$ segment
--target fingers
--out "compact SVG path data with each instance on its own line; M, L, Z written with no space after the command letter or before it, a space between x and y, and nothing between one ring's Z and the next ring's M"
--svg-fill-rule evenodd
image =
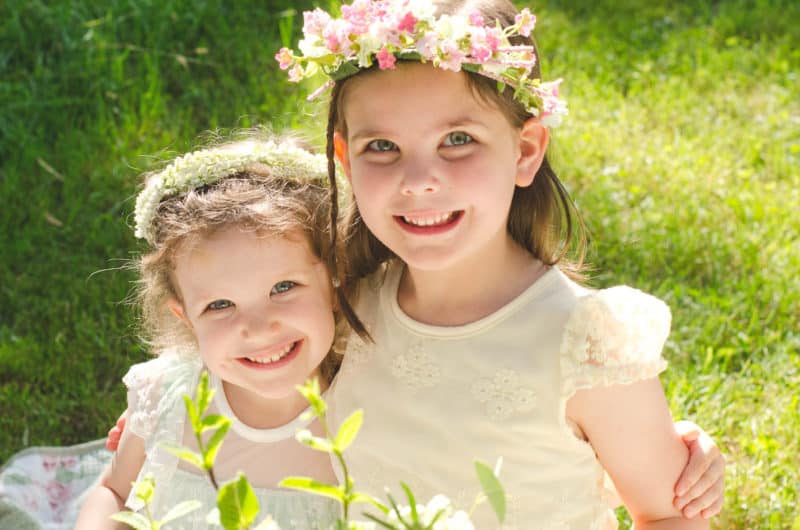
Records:
M693 500L689 497L676 498L675 505L682 513L685 518L690 519L699 515L704 518L708 518L719 513L722 507L724 499L724 479L721 477L702 493Z
M688 491L695 486L702 477L706 478L707 486L699 491L702 492L724 474L724 459L715 443L705 432L701 431L696 440L685 442L689 449L689 460L675 486L675 493L679 496L685 496ZM712 465L716 466L712 470Z
M124 431L126 419L124 415L123 415L118 418L115 426L110 429L107 436L106 443L106 448L111 451L115 451L117 450L122 433Z
M105 444L107 449L110 451L116 451L118 447L122 431L116 426L109 430Z

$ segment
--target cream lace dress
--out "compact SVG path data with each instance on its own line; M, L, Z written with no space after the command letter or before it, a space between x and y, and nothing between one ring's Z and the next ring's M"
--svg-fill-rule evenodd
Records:
M626 383L655 376L667 366L660 354L670 324L670 311L661 300L625 286L593 291L578 286L553 267L508 305L476 322L454 328L423 325L404 314L396 300L402 268L394 265L384 274L365 280L357 310L374 339L375 345L351 338L340 373L328 393L334 426L356 408L365 409L361 433L348 451L348 462L358 488L382 497L386 485L401 499L400 480L406 482L422 503L438 493L446 494L458 508L469 509L479 488L472 461L479 459L490 465L503 458L500 477L507 493L508 511L504 529L558 530L608 530L618 528L612 507L617 503L615 492L589 444L575 437L565 418L566 401L579 389L599 385ZM475 527L484 530L500 527L489 507L483 504L474 514Z
M197 355L168 352L147 362L133 365L123 380L128 388L129 415L126 428L145 440L146 459L138 478L152 472L156 482L156 497L151 507L156 518L163 516L170 508L184 500L199 499L204 507L168 525L174 530L207 529L206 515L216 504L216 493L205 476L199 475L196 469L178 460L158 445L162 441L182 444L196 450L194 435L187 420L182 395L194 396L202 365ZM307 428L320 435L318 422L298 418L287 424L273 429L253 429L237 420L226 399L221 382L212 375L211 382L216 391L209 413L223 413L235 420L217 457L215 469L218 480L222 482L235 477L238 470L243 471L255 489L260 505L259 521L268 513L277 521L282 530L299 529L328 529L339 513L339 505L330 499L275 487L279 480L290 475L309 476L336 483L328 456L300 445L293 437L298 429ZM141 504L131 492L126 505L135 510L141 508Z

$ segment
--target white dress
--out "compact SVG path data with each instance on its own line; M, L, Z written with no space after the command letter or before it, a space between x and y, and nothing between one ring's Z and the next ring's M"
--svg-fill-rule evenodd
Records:
M405 315L396 301L402 268L396 265L364 281L357 310L376 344L367 344L354 337L348 345L341 370L328 394L334 426L353 410L363 408L364 421L360 434L345 454L357 488L383 498L384 487L389 487L398 499L404 498L398 485L401 480L409 485L420 503L441 492L450 498L457 508L469 509L480 488L472 464L477 458L491 466L502 457L500 478L508 496L505 529L566 530L606 530L618 528L613 509L617 497L590 445L574 436L565 418L566 403L576 390L602 384L627 383L656 376L667 366L660 353L671 323L669 309L662 301L626 286L594 291L579 286L554 267L505 307L478 321L463 326L441 327L422 324ZM473 514L476 529L501 528L488 505L482 505Z
M156 495L151 507L155 518L160 518L172 507L185 500L198 499L204 507L168 525L175 530L207 529L206 515L216 504L216 493L207 478L189 464L181 461L159 446L160 442L181 443L195 450L194 435L187 421L183 395L194 396L202 366L198 356L168 352L147 362L133 365L123 380L128 388L129 415L126 428L145 440L146 459L138 478L152 472L156 482ZM335 483L328 455L303 447L293 436L298 429L307 428L320 435L318 422L301 419L300 415L288 424L272 429L252 429L237 420L227 401L220 381L212 375L211 382L216 392L208 413L221 413L235 420L217 456L215 471L218 481L222 483L236 476L236 471L243 471L253 486L259 501L260 513L257 522L269 513L283 529L328 529L340 513L340 506L332 499L275 487L278 481L288 475L310 476ZM136 511L142 506L131 491L126 505Z

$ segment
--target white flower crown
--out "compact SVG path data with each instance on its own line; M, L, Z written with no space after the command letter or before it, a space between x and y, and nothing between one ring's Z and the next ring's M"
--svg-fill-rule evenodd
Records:
M381 70L394 69L397 59L429 62L436 67L457 72L463 69L497 80L500 91L507 85L514 89L514 96L532 115L540 117L545 126L557 126L568 112L566 102L558 97L559 80L546 82L530 77L536 62L534 46L512 45L509 39L516 35L529 37L537 18L526 8L516 15L515 24L502 29L498 24L486 26L482 14L474 12L468 16L434 15L434 5L427 0L356 0L351 4L341 6L342 17L336 20L320 8L304 13L304 38L298 43L301 56L284 47L275 56L281 68L288 71L290 81L295 82L314 77L321 72L331 78L308 97L313 99L336 81L350 76L377 63Z
M135 211L135 237L144 238L153 245L155 233L152 223L159 203L166 197L184 193L202 186L208 185L246 169L255 164L269 165L272 175L281 178L306 179L314 178L327 179L327 159L321 155L316 155L289 143L278 143L274 141L262 141L248 140L214 148L200 150L189 153L175 159L164 169L149 178L144 189L137 196Z

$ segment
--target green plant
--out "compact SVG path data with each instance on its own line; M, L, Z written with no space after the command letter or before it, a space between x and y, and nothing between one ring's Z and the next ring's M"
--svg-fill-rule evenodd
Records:
M342 505L342 516L336 521L332 530L366 530L378 527L394 530L438 530L442 528L473 530L470 515L481 502L488 500L501 523L505 516L505 493L497 477L500 468L493 470L481 462L475 462L476 471L483 493L477 496L469 513L454 509L446 497L438 495L426 505L419 505L409 487L400 483L409 503L401 506L388 494L388 506L369 494L356 491L354 478L349 473L344 454L357 435L363 421L363 411L357 409L343 423L335 434L330 429L326 418L327 404L321 396L318 380L314 379L297 388L310 404L310 409L305 414L316 417L322 425L326 435L322 437L313 436L309 430L298 430L297 439L309 448L331 454L341 468L344 478L344 484L329 484L305 477L288 477L279 482L281 486L335 499ZM209 524L220 525L227 530L278 530L277 524L268 515L255 525L259 512L259 502L253 489L246 477L241 473L234 479L219 485L213 469L215 458L233 421L223 415L205 414L215 392L209 385L208 373L204 371L197 386L195 399L183 396L188 416L199 447L198 453L179 446L166 445L167 449L177 457L201 469L217 492L217 506L205 517ZM148 475L134 484L134 493L144 504L144 513L120 512L112 517L138 530L166 530L166 524L201 508L201 502L194 500L184 501L173 507L161 519L155 520L149 508L156 490L156 485L152 476ZM368 521L351 520L352 506L358 503L368 504L377 509L378 514L364 513ZM214 431L207 444L203 442L202 434L208 431Z

